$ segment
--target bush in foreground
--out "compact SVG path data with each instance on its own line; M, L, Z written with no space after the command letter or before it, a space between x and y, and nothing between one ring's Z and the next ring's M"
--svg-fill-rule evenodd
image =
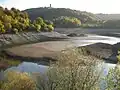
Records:
M37 80L36 78L37 84L37 85L39 88L39 90L97 90L99 89L98 86L100 76L100 72L98 72L95 68L97 64L96 62L97 58L89 56L80 55L79 51L73 49L69 51L63 51L58 57L57 55L58 61L59 62L55 62L57 63L51 65L46 75L47 78L46 78L43 76L38 76Z
M10 72L7 72L5 76L5 81L3 82L1 86L1 90L36 90L36 86L35 82L31 79L27 73L13 72L14 71Z
M120 90L120 69L119 65L120 64L116 65L116 67L110 70L108 74L105 78L106 82L107 86L106 84L106 90Z

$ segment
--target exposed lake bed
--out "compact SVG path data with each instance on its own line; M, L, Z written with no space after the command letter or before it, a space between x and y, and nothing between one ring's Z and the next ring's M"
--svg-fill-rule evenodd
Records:
M79 47L83 47L87 48L92 55L97 56L104 58L106 58L110 57L113 53L117 53L117 51L115 51L113 52L114 47L115 49L114 44L115 44L119 42L120 42L120 39L119 38L104 36L94 35L90 35L90 34L85 37L72 37L68 39L65 39L62 41L63 40L59 41L49 41L37 43L33 44L25 45L18 46L6 49L4 51L7 55L16 58L14 57L19 57L23 58L21 57L28 59L26 58L31 59L29 58L40 60L38 59L42 60L40 59L44 57L49 57L51 58L61 51L66 49L68 48Z

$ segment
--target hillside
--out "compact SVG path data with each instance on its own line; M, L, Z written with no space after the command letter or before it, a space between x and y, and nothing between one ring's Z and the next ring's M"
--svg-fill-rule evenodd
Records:
M91 23L96 21L99 20L94 14L86 12L75 10L64 8L53 8L45 7L41 7L39 8L33 8L25 10L30 16L31 20L33 20L38 17L40 16L41 17L45 19L46 20L51 20L52 21L54 19L58 18L62 16L73 17L80 19L81 22L84 23Z
M97 17L102 20L120 20L120 14L96 14Z

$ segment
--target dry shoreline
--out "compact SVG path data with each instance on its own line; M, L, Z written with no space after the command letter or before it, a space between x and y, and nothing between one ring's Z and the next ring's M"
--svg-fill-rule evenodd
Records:
M64 39L68 39L68 37L66 35L57 33L58 32L45 32L37 33L33 32L30 32L26 33L21 33L17 35L15 34L6 34L0 35L0 49L4 49L5 48L17 46L27 44L31 44L41 42L48 41L52 41Z
M4 50L4 54L5 53L9 56L13 58L13 57L16 58L22 58L22 60L29 61L39 61L43 59L44 60L51 59L55 60L52 58L57 54L59 54L59 52L68 48L77 47L79 48L82 47L86 48L90 53L93 56L104 59L107 61L109 61L109 59L112 63L116 63L117 61L116 57L117 53L118 46L117 49L115 45L113 45L102 43L88 42L82 41L85 40L94 40L92 39L96 40L100 40L102 39L107 40L107 38L104 38L88 35L88 37L76 37L75 39L75 37L71 39L69 39L62 41L49 41L33 44L18 46L10 48ZM77 40L81 41L79 42L79 46L78 47L76 41L78 42ZM116 45L119 46L119 44Z
M51 57L58 53L66 48L70 48L75 46L79 47L81 45L82 46L87 45L89 46L84 46L90 51L92 55L99 57L101 57L107 60L109 60L109 57L114 58L111 61L116 63L117 61L115 57L118 48L115 50L113 50L114 45L106 44L102 43L95 44L95 42L84 42L84 40L102 40L106 40L106 38L98 37L90 37L88 36L84 37L80 37L72 38L68 37L64 34L60 34L56 32L48 33L50 32L44 33L34 33L30 32L28 33L16 35L6 35L5 41L2 39L5 43L6 45L2 44L4 45L1 47L5 47L10 45L12 46L13 44L18 45L16 44L20 45L20 46L16 46L11 48L5 49L3 51L6 55L12 58L17 58L19 59L31 61L44 60L52 59ZM78 43L79 45L77 45L76 40L82 40ZM19 44L25 44L25 43L28 45L21 45ZM30 43L29 46L28 43L29 43ZM9 42L11 43L6 43ZM1 37L0 39L1 41ZM43 41L45 42L42 42ZM38 43L39 42L41 43ZM35 44L32 44L33 43Z

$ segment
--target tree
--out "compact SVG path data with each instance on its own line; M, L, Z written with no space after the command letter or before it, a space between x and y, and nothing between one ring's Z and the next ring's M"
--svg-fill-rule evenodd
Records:
M34 24L36 24L43 25L44 23L43 19L40 17L38 17L35 21L34 19Z
M10 32L12 28L12 27L11 23L6 23L5 26L6 32Z
M3 23L11 23L12 19L12 17L7 15L4 15L2 18Z
M62 16L60 17L59 17L55 19L54 20L54 24L58 27L79 27L81 25L81 21L77 18L73 17Z
M42 25L36 24L35 23L35 27L38 32L40 32L41 26Z
M54 27L51 25L46 26L48 27L48 29L50 32L54 30Z
M50 67L47 73L48 74L46 74L42 76L38 76L37 80L37 85L39 88L39 90L99 90L99 86L98 86L101 72L96 70L95 67L96 66L98 61L94 61L99 59L96 58L91 56L85 56L83 52L81 54L80 51L77 49L68 49L67 51L63 51L56 57L57 61L56 63L50 65ZM43 76L47 76L47 80L46 82L46 78Z
M36 18L34 21L35 22L31 22L30 18L29 20L29 16L26 12L22 12L19 10L14 8L10 8L12 9L10 10L6 8L5 9L1 7L0 10L0 19L1 23L0 21L1 27L0 25L1 29L0 32L3 33L8 33L13 32L18 33L22 31L25 32L23 31L31 30L35 30L35 28L38 32L42 30L43 31L51 31L53 28L47 24L46 23L41 17ZM31 24L35 25L33 26L35 27L31 27ZM48 30L48 26L50 29L51 30ZM49 21L48 23L50 23Z
M3 23L2 25L2 21L0 21L0 33L5 33L5 29Z

